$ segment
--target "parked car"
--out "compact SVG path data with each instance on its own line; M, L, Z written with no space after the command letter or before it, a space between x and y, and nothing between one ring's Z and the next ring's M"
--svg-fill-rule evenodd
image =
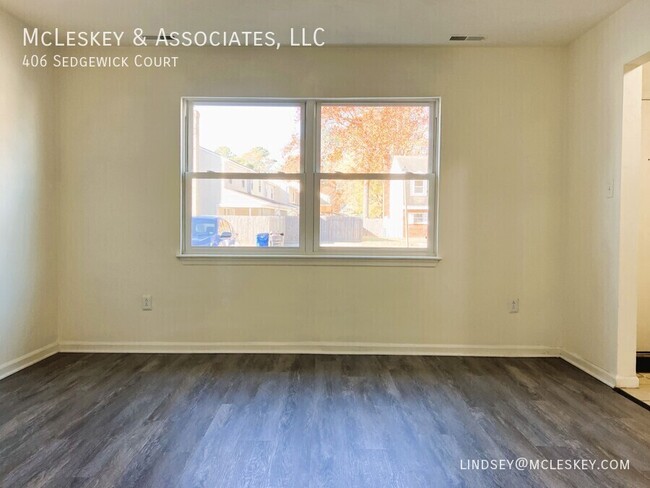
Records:
M236 243L236 237L233 231L232 225L226 220L221 217L213 216L197 216L192 218L191 245L195 247L203 247L234 246Z

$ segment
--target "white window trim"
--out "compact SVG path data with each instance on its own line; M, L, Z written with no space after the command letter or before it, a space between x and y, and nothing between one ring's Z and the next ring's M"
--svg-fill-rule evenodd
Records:
M440 98L376 98L328 99L233 98L182 97L181 102L181 198L180 250L177 256L183 263L248 265L268 264L291 265L434 266L439 261L438 244L440 141ZM430 138L433 147L430 152L428 173L381 174L319 173L318 168L320 160L318 134L319 108L324 104L391 104L427 104L431 107ZM192 132L192 108L194 104L212 104L302 105L303 114L301 128L301 173L197 173L189 171L189 136ZM298 181L301 185L300 198L300 243L298 247L264 248L263 253L257 247L210 248L192 247L190 233L185 231L191 226L191 191L193 179L228 179L277 179ZM427 248L377 248L367 247L335 248L320 245L318 223L320 218L320 181L325 179L426 180L428 188L429 237ZM311 187L311 193L304 190Z
M410 192L411 196L426 196L428 189L428 181L424 180L424 184L422 190L424 191L416 191L416 181L411 181L410 188Z
M421 225L426 224L428 220L425 216L428 216L428 212L412 212L408 214L408 220L409 225ZM424 215L425 217L424 221L422 222L417 222L415 216L418 215Z

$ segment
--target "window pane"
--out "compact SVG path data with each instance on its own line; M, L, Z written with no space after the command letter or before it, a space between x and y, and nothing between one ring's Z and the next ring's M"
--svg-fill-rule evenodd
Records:
M260 173L278 172L295 173L300 171L301 139L301 105L242 105L220 104L193 104L193 131L189 139L191 158L190 170L196 172L256 172Z
M299 247L299 223L300 183L296 180L235 179L193 179L192 184L191 210L192 214L191 233L191 245L195 247Z
M342 105L322 104L321 109L320 128L321 132L320 143L320 167L322 173L427 173L429 169L429 147L430 109L428 105Z
M320 246L337 247L415 248L426 248L428 236L428 182L424 180L416 180L417 186L425 189L425 194L413 194L411 185L415 181L401 180L341 180L325 179L321 181L320 214Z

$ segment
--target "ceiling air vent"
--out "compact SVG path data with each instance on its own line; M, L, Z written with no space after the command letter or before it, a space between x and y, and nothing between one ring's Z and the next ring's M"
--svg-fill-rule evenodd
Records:
M449 40L452 41L482 41L486 38L483 36L451 36Z

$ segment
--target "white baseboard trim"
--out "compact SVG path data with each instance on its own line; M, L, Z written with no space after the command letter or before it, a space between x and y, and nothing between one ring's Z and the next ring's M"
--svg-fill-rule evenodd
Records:
M488 346L466 345L408 344L340 342L229 342L207 343L181 342L90 342L62 341L59 345L61 352L103 352L126 353L279 353L324 354L370 354L393 355L425 355L503 357L556 357L560 354L557 348L538 346Z
M59 352L58 343L55 342L33 351L13 360L4 363L0 365L0 380L13 374Z
M639 378L636 376L626 376L616 375L616 382L615 386L619 388L639 388Z
M575 354L557 347L537 346L460 345L432 344L405 344L342 342L215 342L211 343L199 342L104 342L63 341L50 344L13 360L0 365L0 380L59 352L110 353L256 353L332 354L454 356L499 357L559 357L611 387L635 388L639 385L637 376L630 377L614 375Z
M560 356L561 358L597 379L611 387L619 386L619 378L623 378L610 373L587 360L571 352L562 349ZM634 377L637 381L637 387L638 385L638 379Z

